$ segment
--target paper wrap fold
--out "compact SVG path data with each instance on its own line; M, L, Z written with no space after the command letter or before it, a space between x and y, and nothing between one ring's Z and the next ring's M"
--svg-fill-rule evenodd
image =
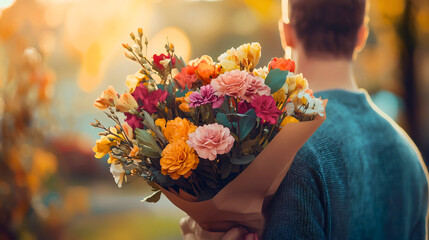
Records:
M314 120L303 122L287 124L246 169L227 185L216 195L212 199L198 202L191 196L185 192L178 193L161 188L162 193L175 205L186 213L199 224L202 229L211 232L227 232L229 229L240 226L247 228L249 232L257 233L260 237L264 228L264 220L263 209L269 202L275 193L286 174L297 152L312 135L323 122L327 118L317 115ZM324 100L325 107L328 100Z

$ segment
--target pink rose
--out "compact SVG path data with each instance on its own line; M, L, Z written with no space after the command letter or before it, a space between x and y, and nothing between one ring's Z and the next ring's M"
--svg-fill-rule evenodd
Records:
M251 102L253 98L258 96L267 95L267 96L271 94L271 89L264 83L265 81L263 78L251 75L251 78L250 75L247 79L248 83L248 86L244 95L242 98L248 102Z
M229 152L233 146L235 139L231 135L229 129L221 125L215 123L198 127L195 132L189 134L189 139L187 140L187 144L196 151L200 158L208 159L212 161L216 159L217 154L224 154Z
M220 75L215 79L211 81L211 85L214 89L216 91L216 95L221 96L226 96L224 95L231 96L237 98L242 98L245 94L247 90L250 80L254 76L245 71L234 70L225 73L225 74Z
M276 106L276 102L272 96L267 96L263 95L265 96L261 96L254 98L251 104L253 107L257 116L258 117L262 119L264 123L268 122L270 124L276 124L280 114L283 113Z

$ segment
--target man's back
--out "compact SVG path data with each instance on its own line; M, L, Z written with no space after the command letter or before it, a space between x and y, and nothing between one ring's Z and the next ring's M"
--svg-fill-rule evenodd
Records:
M368 102L365 93L354 93L340 90L324 91L316 95L329 100L326 112L328 118L297 154L291 167L275 196L269 210L265 235L265 239L424 239L428 189L425 174L420 163L418 154L408 141L406 135L393 124L378 114Z

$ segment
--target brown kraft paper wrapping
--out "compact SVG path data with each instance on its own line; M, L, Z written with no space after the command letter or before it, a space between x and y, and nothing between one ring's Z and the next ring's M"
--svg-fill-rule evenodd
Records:
M226 232L232 228L241 226L246 228L250 232L256 233L261 236L264 226L263 206L268 204L269 200L272 198L286 174L297 152L312 135L324 121L326 118L326 113L323 117L317 115L314 120L310 121L287 124L244 171L228 184L216 195L211 199L203 201L195 201L195 197L183 192L178 193L161 188L162 193L175 205L189 215L192 219L196 221L203 230L210 232ZM222 234L214 233L204 233L208 236L218 236L213 239L222 238ZM327 103L324 99L325 108Z

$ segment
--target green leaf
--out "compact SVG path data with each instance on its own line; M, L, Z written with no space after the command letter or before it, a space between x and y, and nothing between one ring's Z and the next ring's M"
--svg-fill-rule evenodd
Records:
M159 190L155 192L149 196L144 198L144 199L140 201L144 202L150 202L155 203L159 201L161 196L161 191Z
M256 157L253 155L245 155L247 156L243 156L240 158L231 158L230 160L232 164L239 165L243 165L251 163Z
M157 151L156 151L149 147L144 145L141 145L139 146L144 156L152 158L159 158L161 155L161 153Z
M231 129L232 129L232 125L231 124L228 120L227 116L224 113L218 112L216 116L216 121L220 124Z
M178 90L176 93L176 97L184 97L187 95L185 94L189 92L189 90L187 86L186 85L185 89L182 90Z
M265 80L265 84L270 87L271 91L272 94L276 92L280 89L282 88L286 81L289 71L283 71L279 69L272 69L268 74Z
M180 73L182 71L180 70L184 67L186 67L186 64L182 57L178 57L175 53L174 56L176 59L175 67L177 68Z
M153 150L157 152L162 152L161 148L158 145L153 135L144 130L137 128L135 130L136 138L140 141L145 145L149 147Z
M158 138L159 139L165 144L166 142L166 140L164 136L161 132L159 128L155 125L155 123L153 119L149 113L143 110L142 111L144 117L143 124L148 128L153 131Z
M239 120L240 132L239 140L241 141L242 140L253 130L257 122L256 118L257 119L255 111L252 109L251 109Z

